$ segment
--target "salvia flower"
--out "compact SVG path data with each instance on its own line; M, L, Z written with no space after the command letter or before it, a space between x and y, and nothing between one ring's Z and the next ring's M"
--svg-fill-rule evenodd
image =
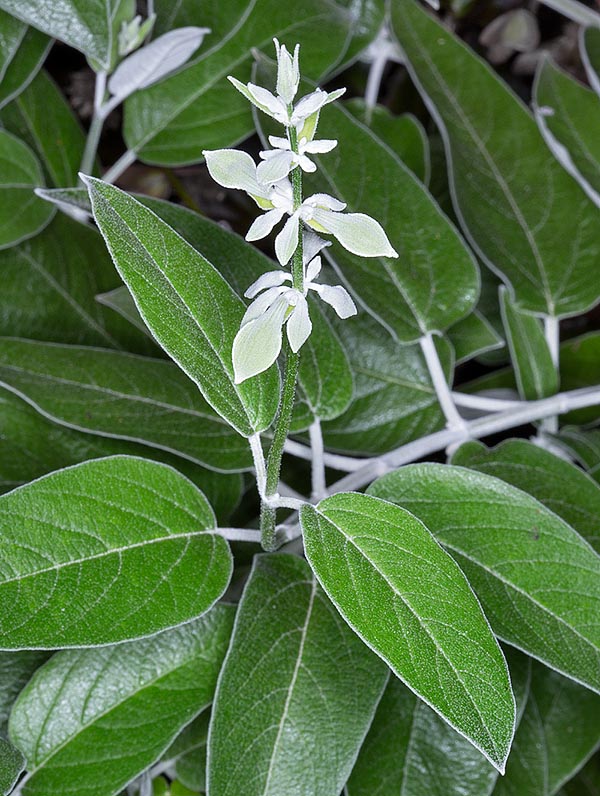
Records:
M316 292L322 300L331 306L341 319L356 314L356 306L347 291L341 285L331 286L315 282L321 270L321 258L317 255L305 268L304 292L293 288L291 273L279 270L265 273L249 287L244 296L253 300L243 317L240 329L235 338L232 352L235 382L239 383L269 368L277 359L281 350L284 325L291 350L297 353L310 335L312 328L306 296L309 290Z
M328 139L307 141L305 137L298 141L298 153L293 152L289 139L269 135L269 142L274 149L259 152L263 162L257 166L257 176L260 181L274 183L288 176L292 169L298 166L305 172L315 172L317 167L309 158L307 154L322 154L330 152L337 145L337 141Z

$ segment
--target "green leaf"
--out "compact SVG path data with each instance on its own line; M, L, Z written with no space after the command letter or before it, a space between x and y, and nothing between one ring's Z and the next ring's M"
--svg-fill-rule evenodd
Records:
M44 231L32 239L0 253L0 268L4 277L3 289L0 295L0 334L64 343L77 343L119 348L129 344L142 353L150 348L144 336L138 334L120 319L97 303L95 295L115 287L120 281L100 236L92 229L62 215L58 214Z
M377 712L347 786L348 796L437 796L489 796L499 774L473 746L445 723L435 712L419 699L396 678L391 678L378 707ZM529 689L530 669L528 658L513 651L507 656L517 704L522 713Z
M600 431L594 430L581 429L574 426L563 426L557 435L552 435L552 439L560 445L573 458L584 468L595 481L599 481L600 469Z
M600 515L600 486L589 476L566 460L557 456L542 448L525 440L508 440L493 448L489 449L481 443L473 441L464 444L453 454L452 463L497 477L530 494L563 519L578 532L600 553L600 533L597 520Z
M144 322L142 318L131 294L126 286L121 286L110 291L97 295L96 300L103 305L109 307L149 337L153 339L150 331Z
M559 796L600 796L600 758L596 755L573 780L566 784L560 792Z
M96 220L119 272L134 296L140 313L158 341L199 387L207 401L242 435L248 436L268 428L276 414L279 397L278 373L275 367L239 385L235 385L231 355L232 345L245 310L244 305L229 285L210 263L153 212L117 188L92 178L86 178Z
M46 652L25 650L17 652L0 652L0 737L7 735L8 719L12 706L18 695L36 670L49 657Z
M0 383L28 402L48 419L78 430L140 443L182 456L196 463L226 472L250 469L252 460L247 442L225 423L203 399L191 381L172 362L102 349L54 344L7 338L0 338Z
M235 611L231 606L219 605L201 619L143 640L92 650L69 650L57 653L37 673L18 699L11 716L10 736L27 758L27 781L23 788L23 796L64 796L68 791L83 796L112 796L159 757L182 728L212 701L218 673L228 644Z
M4 738L0 737L0 793L5 795L10 793L18 777L23 770L25 761L20 751Z
M520 396L528 401L544 398L556 393L559 387L557 370L553 363L551 354L539 319L520 310L505 288L500 288L500 304L507 342Z
M387 669L366 648L341 619L317 583L305 561L292 555L257 556L239 607L231 645L222 670L215 698L209 738L209 793L213 796L236 793L246 796L339 796L371 721L387 677Z
M44 61L52 43L47 37L4 11L0 11L0 109L9 103L23 91L34 77Z
M203 495L184 477L168 466L135 457L117 456L83 463L51 474L0 497L0 607L0 649L49 648L107 644L145 636L188 621L208 611L228 586L232 568L230 550L222 537L206 532L215 528L214 514Z
M600 691L600 628L597 608L600 597L600 559L590 546L565 522L528 494L492 476L449 465L419 464L405 467L379 479L368 488L370 493L399 504L422 520L458 562L476 593L497 636L593 690Z
M530 112L498 77L489 66L412 0L404 0L393 7L392 18L395 33L407 57L411 74L443 134L448 162L455 209L470 240L483 261L511 284L519 310L560 317L581 313L595 304L600 296L600 287L594 266L600 253L600 237L596 209L575 182L549 154ZM577 220L578 235L573 235L573 218Z
M597 94L600 96L600 32L594 27L590 27L580 31L580 50L581 56L590 84Z
M301 42L301 68L303 74L313 79L318 79L345 59L353 35L359 34L367 44L382 22L381 4L364 3L352 4L333 2L324 5L322 0L306 0L300 5L282 4L277 0L250 1L227 0L218 4L216 35L208 35L198 58L173 76L148 89L138 92L126 101L124 133L127 145L145 162L172 166L201 161L202 150L228 146L246 138L254 129L250 104L225 80L229 74L244 82L250 80L253 61L252 48L265 48L272 55L272 38L277 37L289 46ZM197 24L212 26L211 16L203 16ZM223 35L223 24L227 25L227 35Z
M162 756L162 760L175 767L175 772L179 780L186 786L195 791L206 791L206 766L207 744L210 715L208 711L205 711L184 729Z
M4 130L0 130L0 194L2 198L0 202L0 249L8 248L39 233L49 223L56 210L34 194L34 188L45 184L39 162L29 147L17 138Z
M450 327L447 332L448 338L454 349L457 366L481 354L504 347L504 341L481 311L477 309L470 314Z
M574 682L539 664L535 664L532 673L531 688L524 715L517 731L512 750L507 763L506 776L499 780L493 792L494 796L551 796L581 768L600 743L600 698Z
M121 0L52 0L52 2L41 2L37 0L0 0L0 7L12 15L49 35L62 41L80 51L97 62L101 70L110 70L113 41L112 18Z
M396 117L385 107L381 105L368 109L364 100L359 98L354 98L343 103L343 107L360 122L369 128L382 144L390 148L416 176L422 182L428 185L431 169L429 146L427 135L421 123L412 114L406 113Z
M578 82L553 63L550 58L544 57L538 68L534 89L536 121L552 153L571 176L575 178L593 202L600 207L600 107L596 93Z
M374 497L355 493L339 493L322 501L315 507L304 505L300 512L306 555L321 584L342 615L355 631L419 697L486 756L498 770L503 771L515 728L515 705L505 660L476 598L458 565L437 543L423 523L404 509Z
M41 71L16 100L3 110L1 116L3 124L8 131L18 136L31 146L40 158L49 178L49 183L57 187L67 187L76 184L78 171L83 155L85 143L85 135L79 122L59 88L45 71Z
M16 395L5 389L0 389L0 426L2 433L0 440L0 493L15 488L56 470L92 459L121 454L138 456L158 460L178 470L196 485L206 496L220 521L226 521L239 502L242 491L242 476L238 474L224 474L207 469L181 457L136 443L85 433L53 423Z
M354 398L348 410L336 419L323 424L323 432L327 447L348 452L377 454L385 452L443 427L444 419L419 345L399 346L384 329L365 312L346 320L336 327L344 342L354 376ZM446 342L438 339L436 343L446 373L449 377L452 370L451 353Z
M336 154L318 157L319 170L314 177L309 177L307 190L328 192L347 204L349 210L366 213L379 221L399 255L397 259L375 258L363 259L350 254L336 244L331 248L331 257L340 275L367 309L401 342L413 342L429 331L443 331L468 313L476 302L479 291L478 269L473 257L449 219L444 215L428 192L392 150L381 142L375 134L339 106L330 106L320 115L319 137L338 139Z

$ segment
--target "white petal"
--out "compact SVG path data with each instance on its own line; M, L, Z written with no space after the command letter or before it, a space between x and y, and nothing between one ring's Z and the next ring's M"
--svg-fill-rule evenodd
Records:
M238 384L253 376L266 370L276 361L281 350L282 340L282 326L288 307L286 300L280 299L271 306L267 312L242 326L234 339L232 355L235 378L235 383Z
M293 214L286 222L280 233L277 236L275 242L275 250L277 258L281 265L287 265L298 245L299 225L299 218L297 214Z
M280 285L280 287L272 287L267 290L261 295L256 298L247 308L240 325L243 326L264 314L278 298L291 289ZM289 307L289 301L286 301Z
M331 196L326 194L318 193L320 194L314 194L306 199L304 203L311 206L324 208L335 211L341 211L346 208L346 204Z
M321 270L322 265L320 255L311 260L306 268L306 273L305 278L307 283L313 282L318 276Z
M288 114L286 106L282 101L266 89L248 82L247 86L248 90L258 107L262 109L266 109L266 113L284 124L288 119Z
M315 153L326 153L332 151L338 144L337 140L325 139L317 140L309 141L300 148L302 152Z
M257 178L262 183L273 184L287 177L292 168L294 157L294 153L285 151L269 151L260 155L266 154L269 156L257 166Z
M292 281L291 274L284 271L278 270L276 271L270 271L263 274L254 282L247 289L244 294L247 298L252 299L263 290L275 286L280 286L286 281Z
M303 155L299 155L297 159L299 165L303 171L311 173L316 171L316 166L307 156Z
M291 349L296 354L308 338L312 329L312 324L310 320L307 301L304 296L300 295L294 309L287 322L287 334Z
M365 257L397 257L398 255L391 245L383 229L379 223L367 215L360 213L345 214L317 208L313 212L313 219L327 231L334 235L339 242L349 251L354 254Z
M298 55L299 45L296 46L293 58L284 45L279 45L278 39L274 39L276 49L278 66L276 91L287 105L292 102L297 91L300 77L298 63Z
M251 156L244 151L233 149L225 149L212 151L203 151L209 173L215 182L224 187L244 190L249 194L269 199L269 191L267 187L259 183L256 176L257 168Z
M303 262L306 267L325 247L331 246L331 242L323 239L315 233L307 230L303 234Z
M277 149L287 150L291 150L291 146L289 140L283 137L271 136L271 134L268 138L270 145Z
M342 88L330 93L318 89L300 100L295 107L291 117L291 123L295 125L299 124L319 110L324 106L334 101L344 94L346 89Z
M357 310L353 301L346 289L341 286L318 285L310 284L309 288L316 291L323 300L332 307L340 318L344 319L356 314Z
M247 241L259 240L270 234L274 227L283 217L284 211L276 208L268 211L262 215L258 216L252 224L245 237Z

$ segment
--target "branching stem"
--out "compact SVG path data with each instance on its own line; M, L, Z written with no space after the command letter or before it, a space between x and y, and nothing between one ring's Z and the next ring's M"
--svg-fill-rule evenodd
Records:
M440 361L433 339L432 335L429 333L420 338L420 343L437 397L445 417L447 425L449 429L466 429L466 422L460 415L457 410Z

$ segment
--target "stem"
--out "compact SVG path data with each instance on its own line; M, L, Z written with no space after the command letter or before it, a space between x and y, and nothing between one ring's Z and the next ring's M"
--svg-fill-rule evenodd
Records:
M420 338L420 343L433 384L441 407L445 417L448 428L453 429L466 429L466 423L457 410L440 361L431 333L428 333Z
M548 315L544 317L544 332L553 366L558 375L559 363L559 320L554 316ZM541 433L547 433L554 434L558 432L558 417L555 415L546 418L541 424L540 429Z
M228 527L224 528L220 527L216 529L215 533L230 541L246 542L251 543L261 543L261 532L257 530L241 528L234 528Z
M100 138L106 114L103 113L103 104L106 87L106 72L98 72L96 75L94 105L94 109L88 133L80 167L80 171L84 174L91 174L93 170Z
M373 108L376 106L383 74L387 61L387 56L377 55L371 64L369 71L365 92L366 118L368 125L371 121Z
M325 497L327 493L326 484L324 458L324 447L320 421L317 417L309 428L309 435L311 447L312 459L312 468L311 472L312 480L312 499L317 501Z
M134 150L127 150L106 172L103 176L104 181L111 184L115 182L136 160L137 156Z

